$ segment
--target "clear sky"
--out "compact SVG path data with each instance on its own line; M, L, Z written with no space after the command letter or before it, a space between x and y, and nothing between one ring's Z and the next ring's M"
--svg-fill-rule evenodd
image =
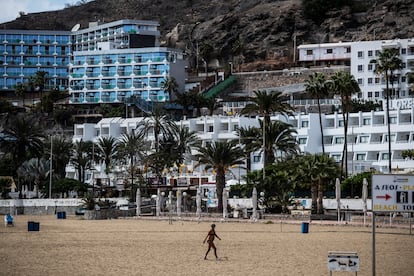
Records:
M19 12L22 11L26 13L31 13L63 9L67 3L71 5L76 4L80 0L0 0L0 23L2 23L14 20L19 16Z

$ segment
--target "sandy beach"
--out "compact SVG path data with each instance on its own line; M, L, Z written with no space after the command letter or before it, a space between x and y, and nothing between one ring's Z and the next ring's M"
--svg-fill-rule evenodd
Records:
M211 221L174 221L170 225L168 220L154 219L139 219L87 220L74 216L69 216L65 219L58 219L54 216L22 216L15 216L16 227L0 227L0 275L171 275L329 275L327 264L329 251L352 251L358 253L360 265L358 275L372 275L372 232L370 227L344 225L332 226L310 223L308 233L302 233L300 222L293 224L269 223L265 220L254 223L248 221L236 222L216 222L216 232L223 240L216 242L220 261L216 261L211 251L208 260L203 260L207 245L202 243L210 227ZM376 228L376 275L391 276L405 276L413 275L414 265L412 258L412 250L414 246L414 235L409 235L409 229L393 228ZM27 221L35 221L40 223L40 232L28 232ZM350 272L333 272L333 275L355 275Z

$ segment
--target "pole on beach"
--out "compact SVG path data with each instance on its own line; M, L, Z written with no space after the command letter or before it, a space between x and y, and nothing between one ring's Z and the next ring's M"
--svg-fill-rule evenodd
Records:
M372 215L372 276L375 276L375 269L376 271L375 264L376 260L375 255L375 213L373 210Z

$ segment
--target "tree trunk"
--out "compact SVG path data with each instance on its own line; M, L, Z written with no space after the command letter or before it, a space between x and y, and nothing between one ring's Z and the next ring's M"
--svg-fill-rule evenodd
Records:
M225 186L225 174L223 169L219 169L217 170L216 181L216 189L218 200L218 208L219 212L222 212L223 210L223 202L222 200L223 190Z
M322 214L324 213L323 204L323 182L322 178L319 178L318 183L318 195L317 208L317 212L318 214Z
M311 213L314 214L317 212L317 183L314 181L312 181L311 184L311 192L312 202L312 206Z

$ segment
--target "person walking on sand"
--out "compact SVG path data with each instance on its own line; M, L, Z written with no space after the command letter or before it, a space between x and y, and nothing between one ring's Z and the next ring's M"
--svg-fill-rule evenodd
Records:
M216 257L216 260L218 260L217 251L214 241L215 237L216 237L220 240L222 239L216 234L215 229L216 224L212 224L211 227L211 228L203 242L203 245L207 240L208 244L208 248L206 253L204 259L207 260L207 256L210 251L211 248L213 248L215 257Z

